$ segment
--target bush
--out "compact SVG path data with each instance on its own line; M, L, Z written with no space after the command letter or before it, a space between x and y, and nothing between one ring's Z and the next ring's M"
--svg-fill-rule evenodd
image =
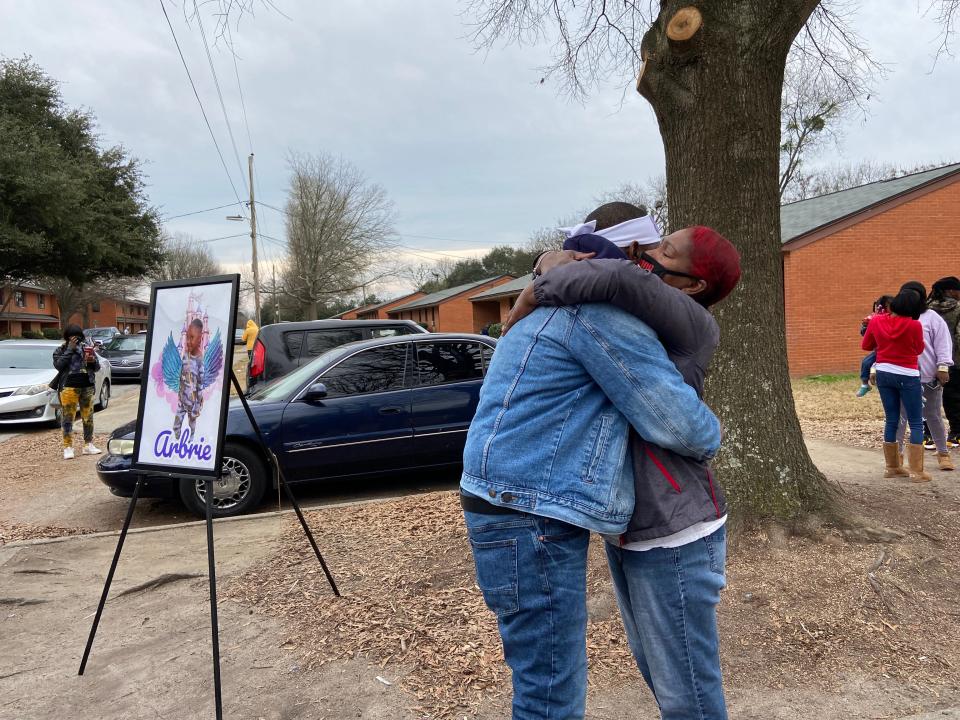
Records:
M42 333L43 337L47 339L57 340L62 339L63 331L59 328L43 328Z
M43 334L40 332L25 330L21 332L21 338L26 339L45 339Z
M491 337L496 338L500 338L502 334L502 330L503 326L502 323L494 323L489 325L487 329L487 334Z

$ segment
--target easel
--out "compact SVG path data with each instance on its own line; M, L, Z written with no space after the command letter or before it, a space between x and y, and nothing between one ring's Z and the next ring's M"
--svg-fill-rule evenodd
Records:
M217 600L212 513L213 478L205 477L206 526L214 682L216 719L222 720L222 708ZM238 395L247 417L256 434L261 447L271 466L275 470L279 485L283 489L295 512L335 596L340 597L340 592L327 566L299 505L286 480L280 463L268 446L237 379L236 375L231 369L230 380ZM78 674L83 676L132 517L142 483L142 474L138 476L124 521L83 655Z

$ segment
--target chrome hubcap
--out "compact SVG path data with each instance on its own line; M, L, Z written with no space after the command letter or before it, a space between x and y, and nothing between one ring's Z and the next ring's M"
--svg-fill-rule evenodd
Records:
M223 457L221 478L213 480L212 504L214 508L224 510L233 508L243 501L250 489L250 472L247 466L235 458ZM196 480L195 490L202 504L206 505L205 480Z

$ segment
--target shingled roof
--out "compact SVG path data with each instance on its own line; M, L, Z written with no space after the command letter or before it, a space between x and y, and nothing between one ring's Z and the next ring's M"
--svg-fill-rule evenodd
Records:
M954 174L960 179L960 163L886 180L883 180L812 198L783 205L781 209L781 242L786 243L819 229L910 192Z
M389 314L401 311L437 305L460 294L482 286L503 277L512 277L508 275L501 275L441 290L406 304L395 307L388 311Z

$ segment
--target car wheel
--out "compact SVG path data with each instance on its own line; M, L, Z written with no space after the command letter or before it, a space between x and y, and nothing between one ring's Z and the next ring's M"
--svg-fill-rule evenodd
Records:
M101 386L97 404L97 408L104 411L109 405L111 394L110 382L108 380L104 380Z
M57 427L62 426L63 416L62 411L62 407L55 407L55 422Z
M255 508L262 498L267 485L267 470L262 458L254 451L243 445L227 443L224 449L221 478L213 480L212 515L216 517L226 517L244 514ZM205 479L185 479L180 480L180 497L188 509L197 516L206 517Z

